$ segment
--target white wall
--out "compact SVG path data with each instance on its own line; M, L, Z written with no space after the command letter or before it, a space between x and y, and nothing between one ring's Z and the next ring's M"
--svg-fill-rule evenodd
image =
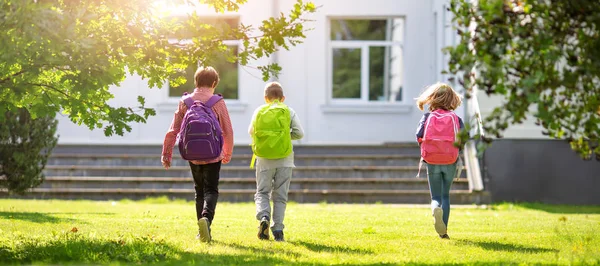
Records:
M375 1L325 0L314 0L315 4L320 7L317 13L310 16L315 21L305 25L313 29L307 33L303 44L280 52L271 58L251 63L256 66L272 60L277 62L284 68L278 80L283 84L287 104L294 108L300 117L306 132L305 137L300 143L312 145L325 144L378 144L386 142L413 142L416 125L422 114L413 101L426 86L444 77L438 74L445 59L440 50L451 39L439 37L448 34L449 28L444 28L443 20L435 19L445 0L379 0ZM401 17L405 18L403 97L403 102L391 103L341 104L330 100L330 81L327 73L330 62L328 19L332 17L358 18L363 17ZM91 131L87 128L72 124L67 117L59 117L60 144L92 143L97 144L161 144L176 107L177 99L169 99L167 89L149 89L146 83L138 77L128 77L119 87L111 88L115 95L112 105L135 106L137 94L146 97L147 105L156 109L158 115L150 118L146 124L132 124L133 130L122 137L117 136L105 137L101 130ZM253 110L263 102L263 88L265 83L261 79L261 74L251 68L239 69L239 101L227 101L234 129L236 145L249 144L250 139L246 132ZM262 20L280 12L286 12L292 8L295 0L257 0L244 5L240 13L242 23L256 25ZM461 107L459 114L464 112Z
M549 139L549 137L542 135L543 127L535 125L535 120L533 116L529 115L525 121L521 124L515 125L510 125L507 130L503 133L503 137L509 139ZM487 96L484 92L480 92L478 96L482 117L485 119L496 107L500 106L503 102L503 98L500 96ZM535 112L534 107L530 108L530 112Z

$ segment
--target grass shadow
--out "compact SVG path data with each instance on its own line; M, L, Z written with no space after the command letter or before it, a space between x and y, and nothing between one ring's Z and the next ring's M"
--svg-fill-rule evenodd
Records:
M524 208L537 210L544 211L550 213L573 214L600 214L600 206L588 206L560 205L556 205L537 203L520 203L516 205Z
M545 248L525 246L516 244L508 243L493 242L489 241L465 240L458 240L457 242L463 245L478 246L486 250L499 251L504 251L524 253L538 253L555 252L559 252L559 250L550 248Z
M73 222L77 219L69 218L57 217L52 215L48 213L34 212L0 212L0 219L15 220L19 220L32 222L39 223L52 223Z
M298 257L283 258L267 253L258 253L253 249L245 249L244 252L232 254L216 254L203 251L196 252L185 250L163 240L148 236L139 236L135 237L102 239L90 238L77 233L68 232L41 242L37 239L23 237L14 241L19 241L20 245L11 245L7 243L0 243L0 264L28 264L33 263L56 264L60 265L65 264L112 264L117 263L121 265L194 265L198 264L205 265L234 265L238 264L249 265L323 265L325 264L305 263L291 260Z
M115 213L109 212L54 212L50 214L72 215L93 215L104 216L115 215Z
M229 243L216 240L213 240L212 243L226 246L237 249L243 251L259 254L263 253L264 254L268 254L272 255L279 254L283 254L298 257L303 255L301 254L296 252L285 250L279 250L281 249L275 250L267 249L249 246L241 245L243 244L233 243Z
M297 245L301 245L312 251L317 252L343 253L356 254L374 254L374 252L370 250L341 246L331 245L327 245L316 243L301 241L294 241L289 243Z

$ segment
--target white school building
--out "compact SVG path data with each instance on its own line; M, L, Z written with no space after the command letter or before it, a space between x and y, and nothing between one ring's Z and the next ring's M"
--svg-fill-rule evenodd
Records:
M441 49L458 41L451 27L451 13L446 10L448 0L314 0L319 9L308 17L312 22L305 23L305 28L310 28L303 43L250 64L255 67L274 61L284 69L277 79L283 86L287 104L296 110L305 130L305 137L296 144L305 145L349 145L380 144L392 142L414 142L416 125L423 113L416 107L414 100L427 85L448 79L441 72L447 64L448 57ZM133 130L123 136L105 137L102 130L90 131L87 127L74 124L65 116L59 114L59 144L138 145L160 145L169 126L182 91L193 91L193 73L189 73L191 85L175 88L149 88L146 82L137 76L130 76L117 87L110 89L116 97L108 103L115 106L135 106L138 94L144 96L148 107L155 108L157 115L152 117L144 124L132 124ZM256 69L225 63L217 66L222 80L216 93L224 93L235 133L234 137L236 146L250 144L247 129L253 110L263 103L263 90L265 83ZM263 20L292 9L295 0L254 0L244 4L238 13L221 15L207 12L206 17L232 24L258 25ZM528 123L511 129L506 136L520 138L537 138L541 130ZM479 102L483 112L490 111L495 101L485 99ZM464 104L456 113L465 118ZM236 40L227 42L235 49Z
M234 130L234 143L240 148L251 143L247 128L254 110L263 103L264 82L255 67L272 62L277 63L284 69L277 80L283 85L287 104L295 109L305 130L305 137L296 143L298 154L304 156L303 167L297 168L295 186L302 189L292 194L293 200L300 202L318 202L326 199L341 202L428 202L427 181L419 181L423 189L422 197L387 191L399 188L385 184L374 193L361 183L352 188L369 190L355 193L343 192L328 197L327 183L302 182L302 177L343 177L410 178L413 170L399 165L416 165L392 154L403 153L401 145L380 145L387 143L415 143L416 126L423 113L416 106L414 100L429 84L449 79L440 73L446 68L448 57L441 49L457 43L458 37L451 26L452 13L447 10L449 0L313 0L320 9L307 18L313 21L304 24L305 28L311 28L302 44L251 63L253 68L220 61L213 65L220 73L221 81L216 91L225 96ZM466 182L452 187L470 192L454 194L458 203L487 202L480 194L471 192L484 190L490 194L492 202L515 201L529 201L559 204L600 204L597 194L600 166L596 161L582 161L566 142L549 140L531 120L522 124L511 126L502 140L496 140L483 156L478 156L472 141L465 147ZM158 113L144 124L132 124L133 131L122 136L105 137L102 130L90 131L87 127L75 125L66 117L59 115L59 144L64 152L89 153L98 145L106 146L105 150L122 151L131 150L132 155L143 150L156 151L157 164L162 143L182 92L193 90L193 73L197 66L189 66L188 84L175 88L150 89L145 81L136 76L129 77L118 86L112 88L115 98L108 103L115 106L136 106L138 94L144 96L148 107L154 108ZM127 166L95 167L96 160L103 164L106 160L93 157L88 165L62 166L59 157L47 171L48 176L73 176L85 181L85 175L142 177L147 176L189 176L189 170L182 166L179 172L163 171L159 166L123 159L109 162ZM217 23L257 25L263 20L291 10L295 0L251 0L238 13L221 15L205 12L208 22ZM457 113L466 120L476 112L477 102L484 117L501 103L501 99L478 95L479 101L466 100ZM237 166L225 166L224 177L252 177L253 173L246 170L245 155L236 153ZM344 159L324 161L314 160L306 149L314 149L326 157L340 147L331 145L342 145L341 150L355 155ZM352 160L370 152L381 154L370 158L389 158L384 160L370 159L360 163ZM249 194L229 194L229 201L252 200ZM112 194L88 195L93 198L120 197L126 194ZM236 50L237 40L229 40L225 43ZM69 187L56 181L45 186ZM409 155L418 159L418 151L412 150ZM64 197L77 198L79 194L68 194ZM148 196L140 193L126 197ZM305 188L317 189L307 194ZM87 186L98 189L98 183ZM380 166L392 162L394 166ZM458 91L463 89L453 84Z

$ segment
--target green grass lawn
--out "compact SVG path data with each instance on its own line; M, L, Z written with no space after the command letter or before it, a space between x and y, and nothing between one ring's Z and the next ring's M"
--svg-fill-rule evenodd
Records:
M450 240L440 240L434 230L429 208L393 205L298 204L290 202L286 216L286 242L262 241L256 238L257 222L254 218L254 205L250 203L219 203L213 227L213 242L209 244L197 242L194 205L189 202L171 202L159 199L138 202L126 201L108 202L36 200L0 200L0 264L170 264L174 265L191 264L251 264L255 265L278 264L282 265L381 264L441 265L460 264L600 264L600 207L577 207L534 204L518 205L504 204L485 207L456 207L451 212L449 232Z

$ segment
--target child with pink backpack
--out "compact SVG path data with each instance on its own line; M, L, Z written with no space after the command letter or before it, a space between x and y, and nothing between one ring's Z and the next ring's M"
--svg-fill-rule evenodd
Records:
M450 199L449 201L450 188L457 171L457 162L459 158L459 149L454 144L457 140L457 134L464 126L462 119L453 112L461 103L461 96L448 85L443 83L437 83L428 87L416 100L419 109L423 110L425 105L429 105L429 112L424 114L418 125L416 136L421 149L421 155L422 159L427 165L427 174L432 201L431 206L434 219L434 226L436 231L442 239L449 239L447 229L450 211Z

